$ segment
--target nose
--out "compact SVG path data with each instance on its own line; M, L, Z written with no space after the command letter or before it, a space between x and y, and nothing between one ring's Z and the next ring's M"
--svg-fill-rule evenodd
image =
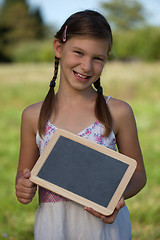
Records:
M84 72L87 73L91 72L92 70L92 62L90 58L84 57L81 63L81 67Z

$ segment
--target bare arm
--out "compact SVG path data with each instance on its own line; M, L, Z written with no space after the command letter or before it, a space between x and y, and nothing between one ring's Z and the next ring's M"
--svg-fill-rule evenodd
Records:
M37 118L34 109L34 107L30 107L25 110L24 111L22 115L21 130L21 143L20 148L19 161L16 179L16 194L17 198L21 203L26 204L32 201L33 198L36 192L36 185L32 183L29 179L30 175L30 172L33 167L39 156L39 151L36 144L36 134Z
M126 199L131 197L135 195L145 186L146 182L146 175L143 160L141 151L139 143L137 129L135 120L133 112L131 108L127 103L121 102L119 105L119 111L117 119L116 117L117 129L117 133L116 137L117 141L117 145L119 150L119 152L136 160L137 162L137 167L135 172L133 176L124 193L124 198Z

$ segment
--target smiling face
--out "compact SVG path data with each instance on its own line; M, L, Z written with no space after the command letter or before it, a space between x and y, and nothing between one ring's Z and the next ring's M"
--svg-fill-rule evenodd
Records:
M64 44L62 44L56 39L54 43L55 56L60 58L61 65L60 82L64 87L68 86L77 90L84 90L91 87L92 83L94 83L100 76L102 72L103 68L108 56L108 44L106 40L95 39L87 38L73 37Z

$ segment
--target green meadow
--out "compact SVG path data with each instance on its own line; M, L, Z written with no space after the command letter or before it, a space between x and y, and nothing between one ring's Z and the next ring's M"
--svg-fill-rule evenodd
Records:
M136 118L138 129L140 142L144 158L148 181L144 189L137 195L130 199L126 200L131 216L133 240L156 240L160 239L160 123L160 70L159 63L145 63L139 62L131 63L111 62L106 65L102 78L105 94L127 101L132 107ZM20 129L21 115L24 108L33 103L43 100L47 91L49 82L52 77L53 67L51 64L17 64L3 65L0 65L0 239L19 240L30 240L34 239L33 235L34 219L36 210L38 203L37 195L31 204L27 205L23 205L18 202L15 195L15 177L17 168L20 140Z

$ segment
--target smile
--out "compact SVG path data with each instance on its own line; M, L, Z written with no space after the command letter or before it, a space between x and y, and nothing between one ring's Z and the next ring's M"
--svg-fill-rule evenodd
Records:
M82 75L78 73L77 75L80 77L84 78L84 79L88 77Z
M78 73L75 71L73 71L76 76L84 79L88 79L90 76L85 75Z

